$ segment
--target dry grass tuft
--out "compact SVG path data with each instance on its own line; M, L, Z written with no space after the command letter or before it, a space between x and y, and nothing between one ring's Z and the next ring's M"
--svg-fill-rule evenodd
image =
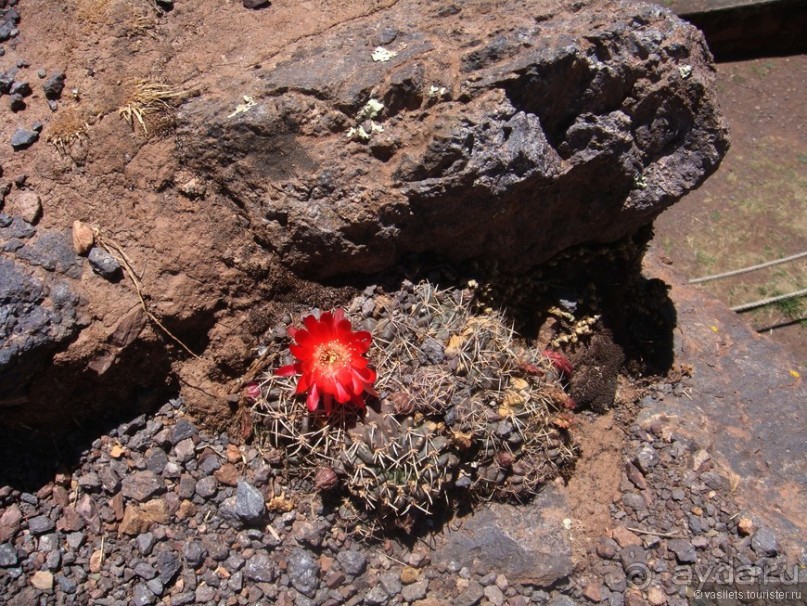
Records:
M135 131L138 125L143 129L144 135L149 133L145 120L149 116L157 116L173 108L183 100L198 93L196 89L192 88L186 89L159 82L148 80L136 80L132 86L132 91L127 100L118 110L119 116L128 122Z
M78 22L89 28L95 28L99 26L110 27L120 35L131 37L149 35L153 36L153 30L157 23L157 17L161 14L153 1L145 0L74 0L75 15Z
M69 155L69 150L76 144L89 141L89 125L85 116L79 112L72 110L61 111L50 124L48 130L47 142L51 143L63 155Z

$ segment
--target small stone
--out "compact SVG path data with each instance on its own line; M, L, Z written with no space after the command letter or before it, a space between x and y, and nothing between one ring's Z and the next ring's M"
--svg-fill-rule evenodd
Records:
M55 526L54 522L49 517L42 515L31 518L28 521L28 527L31 533L35 535L40 535L54 530Z
M207 551L200 541L191 541L186 543L183 549L183 555L187 563L196 569L201 566L207 556Z
M72 242L74 251L78 254L83 256L87 254L94 245L94 232L90 226L77 220L73 222L72 233ZM115 456L110 453L113 458L119 458L122 453ZM112 449L121 447L118 445L114 445Z
M89 472L80 476L79 476L77 480L80 487L88 491L96 491L101 488L102 484L101 480L96 472Z
M382 586L376 585L369 589L370 590L365 593L363 603L369 606L381 606L387 604L391 595L397 595L386 592Z
M604 537L599 542L596 549L599 556L605 559L615 559L619 549L619 545L611 538Z
M270 557L265 553L258 553L249 559L246 563L244 571L244 576L248 579L258 582L270 583L274 580L276 572L274 564Z
M256 525L262 522L266 513L266 503L262 493L256 488L246 481L239 481L237 486L236 495L236 514L244 523Z
M269 0L242 0L243 6L248 9L258 9L263 8L269 5Z
M50 100L59 100L65 86L66 75L62 72L57 72L50 77L43 85L43 89L45 93L46 98Z
M638 468L646 475L659 461L659 457L654 448L649 445L644 445L637 453L635 457L635 462Z
M405 566L401 571L400 575L400 579L403 584L410 584L415 582L418 578L420 574L417 569L409 566Z
M29 147L39 139L39 133L33 130L23 129L17 129L13 135L12 134L11 143L12 148L16 151L27 149Z
M121 272L121 267L119 262L107 251L103 248L99 247L94 247L89 251L88 258L91 267L95 273L108 280L113 281L117 280L120 276Z
M71 550L78 550L83 544L86 539L86 535L81 532L69 532L66 537L66 541Z
M22 192L17 195L12 202L14 212L29 224L34 225L38 222L42 215L42 207L41 200L38 194L31 192Z
M157 572L154 567L147 562L143 561L137 564L133 569L136 574L142 578L147 581L152 579L157 576Z
M603 600L603 587L599 582L593 581L588 583L585 587L583 591L583 595L590 601L595 602L599 602Z
M175 445L184 440L192 438L198 434L198 431L194 424L185 418L181 418L177 422L174 427L171 434L171 443Z
M413 583L405 585L401 591L401 595L406 602L413 602L422 599L426 596L429 580L424 578ZM496 587L496 591L501 592Z
M161 596L164 591L164 587L161 581L157 577L152 579L148 580L146 584L150 591L157 596Z
M668 541L667 545L669 550L675 553L678 562L682 564L695 563L697 560L696 548L688 541L684 539L675 539Z
M649 603L653 606L663 606L667 602L667 598L664 592L661 588L657 586L652 586L647 592L647 599Z
M341 551L337 554L337 558L344 572L355 577L360 576L365 571L367 564L367 557L361 552L353 549L345 551Z
M181 564L179 558L172 552L168 550L162 550L157 554L156 563L160 582L164 585L170 584L179 572L181 568Z
M136 542L139 550L142 555L146 556L150 555L156 543L156 540L154 536L151 532L146 532L137 536Z
M123 518L118 529L120 533L135 536L147 531L151 528L153 524L167 524L170 518L168 505L165 500L161 498L157 498L140 505L132 504L127 505L124 511Z
M133 606L151 606L157 602L157 598L145 583L138 583L133 590L132 602Z
M777 555L778 551L778 543L775 535L770 529L762 527L754 535L751 542L751 547L757 555L767 557L772 557Z
M18 562L18 557L15 549L13 545L8 543L0 544L0 567L5 568L16 566Z
M637 546L642 544L641 539L635 534L626 528L617 525L611 532L612 537L620 547Z
M318 561L308 552L296 548L288 557L288 574L291 582L295 589L307 596L313 598L320 583L320 569Z
M739 520L737 528L740 536L748 536L752 533L754 528L754 524L752 518L744 517Z
M165 491L165 484L161 477L157 476L154 472L146 470L147 471L138 471L125 478L122 483L122 494L127 498L139 502L145 501L151 497Z
M227 486L236 486L240 475L238 470L234 464L228 462L224 464L218 469L213 474L220 484Z
M126 453L126 449L119 444L115 444L110 448L109 455L114 459L119 459ZM74 247L75 245L75 239L74 241Z
M52 591L53 587L54 578L52 573L47 571L37 571L31 576L30 582L32 586L41 591Z
M72 594L76 593L78 587L77 582L70 578L66 577L62 575L55 576L55 579L57 584L62 591L67 594Z
M197 481L195 490L197 494L204 499L208 499L214 496L218 489L218 482L214 476L206 476Z
M0 544L12 540L20 529L23 516L22 512L17 504L11 504L0 516Z
M504 603L505 597L502 591L495 585L492 585L485 587L484 592L485 597L495 606L500 606Z

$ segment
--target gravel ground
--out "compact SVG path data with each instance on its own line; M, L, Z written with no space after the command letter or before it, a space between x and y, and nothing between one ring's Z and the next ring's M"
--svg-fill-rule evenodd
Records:
M698 580L726 580L726 574L758 570L791 578L801 570L780 552L776 535L732 501L732 479L723 475L702 447L670 433L661 418L643 427L623 421L625 466L610 509L610 522L590 541L591 551L576 555L573 572L545 583L509 581L506 561L500 569L434 559L435 547L448 527L414 541L401 541L392 536L367 540L341 530L336 514L316 495L285 494L280 466L269 464L255 447L233 444L226 434L213 435L192 423L180 400L172 400L153 415L138 417L107 432L84 450L74 468L53 474L33 492L24 492L11 485L0 487L0 603L12 605L59 604L134 605L235 604L461 604L548 604L555 606L588 603L669 606L688 604L685 591L699 588ZM671 390L682 398L688 395L686 384L653 386L644 402ZM616 418L630 418L629 410L621 410Z

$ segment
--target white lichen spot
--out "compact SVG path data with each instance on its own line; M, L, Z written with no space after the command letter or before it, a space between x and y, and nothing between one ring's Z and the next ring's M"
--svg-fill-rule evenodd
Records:
M372 120L378 116L384 108L383 102L371 98L362 108L358 113L356 117L357 121L362 121L368 119Z
M687 79L691 76L693 69L691 65L686 64L679 67L679 73L682 79Z
M429 97L435 98L435 97L439 98L445 96L447 92L447 88L442 86L432 84L429 89L427 93Z
M245 95L243 98L243 103L239 104L233 112L226 117L232 118L242 113L244 113L253 107L255 107L257 104L254 99L250 96Z
M371 57L374 62L383 62L388 61L397 55L398 53L379 46L375 48L372 52Z
M642 174L636 174L634 177L634 187L637 189L645 189L647 186L647 182L645 176Z

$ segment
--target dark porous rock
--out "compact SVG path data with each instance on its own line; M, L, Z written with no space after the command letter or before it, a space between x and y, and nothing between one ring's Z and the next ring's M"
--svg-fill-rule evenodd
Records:
M176 577L182 566L180 561L175 553L167 549L163 549L158 552L156 559L156 566L160 582L164 585L170 584Z
M186 439L191 438L196 435L198 431L194 424L187 419L183 418L178 420L173 429L171 435L171 443L174 445Z
M354 550L348 550L344 551L340 551L337 555L337 559L341 566L343 571L348 574L354 576L359 576L365 571L367 564L367 559L364 553Z
M183 557L188 564L194 568L197 568L201 566L207 556L207 551L202 543L199 541L194 540L186 543L183 549Z
M51 275L44 275L41 279L35 276L35 272L22 262L3 256L0 260L0 339L0 382L4 387L0 400L0 404L26 401L28 384L41 369L46 366L56 349L76 335L80 328L78 313L79 299L73 292L68 280ZM0 229L0 239L4 236L3 232L12 228Z
M565 497L558 489L550 485L543 490L532 503L522 506L495 504L479 510L465 522L459 531L446 535L431 559L435 564L457 562L470 568L477 565L484 570L498 570L512 582L519 582L539 586L550 586L573 572L571 535L564 529L563 520L571 517Z
M13 545L9 543L0 544L0 567L6 568L16 566L19 560L17 553Z
M13 133L11 140L11 145L14 150L17 151L26 149L35 143L39 138L39 134L36 130L18 129Z
M209 499L217 493L218 487L218 482L214 476L205 476L196 483L195 490L198 495L204 499Z
M269 0L242 0L242 3L245 8L252 9L258 9L266 7L270 4Z
M262 493L248 482L244 481L239 481L237 486L236 493L235 513L241 521L249 525L256 525L262 522L266 514L266 503Z
M44 515L39 515L28 520L28 527L31 533L38 535L52 531L55 527L54 522L48 517Z
M271 558L265 553L258 553L247 560L244 570L244 576L252 581L269 583L273 581L276 575L276 570L275 565Z
M728 147L727 127L715 102L713 61L700 32L662 8L636 3L603 2L579 4L540 0L502 5L493 20L481 4L465 5L459 15L436 19L422 0L403 0L365 20L345 23L316 37L287 45L267 66L251 71L237 90L257 81L252 109L230 116L237 101L233 94L199 96L183 106L178 118L183 160L211 182L220 183L249 222L257 241L267 242L296 273L317 277L385 269L408 253L435 253L453 260L484 258L506 263L511 272L523 271L576 244L613 242L636 232L716 170ZM378 39L388 27L398 31L388 52L377 52L354 41ZM375 140L385 141L382 154L372 153Z
M112 281L118 280L121 276L121 268L120 264L116 258L103 248L96 246L91 249L87 258L94 272L106 279Z
M763 527L756 532L752 538L751 545L755 553L763 557L771 557L777 555L778 551L778 543L775 535L773 531L767 528Z
M133 606L151 606L157 602L157 596L143 583L139 583L134 587L132 601Z
M43 85L45 95L48 100L58 100L61 96L63 90L65 86L66 75L62 72L57 72L48 78L46 82Z
M320 568L318 560L310 553L299 549L294 549L288 558L288 571L289 577L294 588L308 597L312 597L315 595L320 583Z
M668 549L674 553L679 563L684 564L688 564L695 563L697 560L696 548L687 540L683 539L674 539L667 542Z
M48 271L63 274L71 278L80 278L80 259L73 250L68 231L46 231L40 230L38 236L16 251L16 256L35 265L42 267Z

